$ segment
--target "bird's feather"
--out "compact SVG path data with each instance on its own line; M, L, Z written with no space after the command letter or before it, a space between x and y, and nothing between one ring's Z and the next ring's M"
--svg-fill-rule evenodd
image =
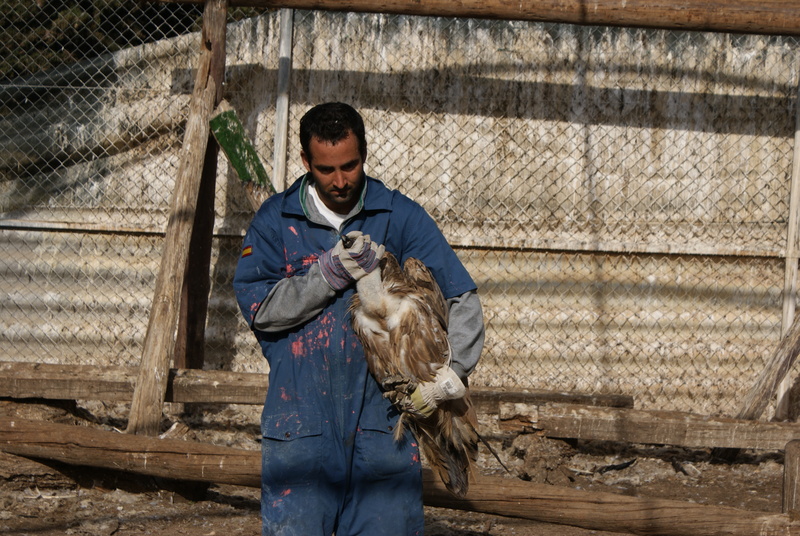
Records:
M394 256L386 252L380 263L380 267L360 280L350 308L354 330L364 348L370 372L381 385L392 383L414 387L419 383L433 380L439 367L449 366L450 348L447 337L448 307L439 287L429 269L419 259L409 258L405 262L402 269ZM425 418L413 413L403 412L395 434L399 440L406 426L413 432L428 463L439 475L447 488L456 495L462 497L467 493L471 469L477 455L476 415L468 393L463 398L442 402L430 417Z

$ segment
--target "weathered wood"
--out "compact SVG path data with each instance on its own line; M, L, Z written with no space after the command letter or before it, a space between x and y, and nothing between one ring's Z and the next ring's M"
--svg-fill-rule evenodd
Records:
M740 410L737 415L738 419L755 420L761 417L770 400L775 394L779 385L791 368L800 352L800 318L795 318L790 329L782 339L761 373L754 386L746 396ZM724 450L716 449L712 454L715 458L731 462L739 453L735 450Z
M537 21L567 23L583 25L599 25L707 31L715 31L786 35L800 35L800 4L791 0L740 0L736 2L725 0L607 0L588 2L578 2L571 0L548 0L520 2L504 0L386 0L379 2L368 0L232 0L230 6L305 9L414 15ZM158 0L180 3L196 3L201 0Z
M73 400L77 399L98 400L112 402L129 401L135 389L137 373L137 369L131 367L111 366L76 365L0 362L0 396L15 398L38 398L58 400Z
M134 392L137 379L137 370L131 367L80 365L39 364L0 362L0 396L15 398L38 398L60 400L99 400L111 402L129 401ZM170 369L165 401L183 403L220 403L263 404L268 386L268 378L266 374L184 369Z
M680 501L626 496L609 493L590 492L499 477L477 476L465 499L455 499L432 472L424 469L424 502L428 505L494 514L600 530L646 535L703 536L800 535L800 526L784 514L768 514ZM120 470L168 478L259 487L261 463L259 452L210 445L187 441L134 436L81 427L3 417L0 421L0 450L22 456L49 459L71 464Z
M209 135L208 121L215 102L215 83L209 73L211 58L210 50L203 44L195 87L192 97L181 156L181 160L172 200L166 232L163 257L156 283L154 295L135 392L133 397L128 432L147 435L157 435L165 395L170 364L173 353L181 296L202 172L202 167Z
M181 297L174 361L175 368L187 368L202 369L205 359L205 330L208 308L208 300L211 286L210 279L212 244L215 216L216 180L219 146L209 132L202 169L197 204L190 242ZM226 50L227 0L207 0L203 16L202 39L210 53L209 77L214 83L215 96L214 107L222 101Z
M4 417L0 417L0 450L16 455L53 460L65 463L126 471L160 477L202 482L213 482L254 487L260 486L260 452L249 451L175 439L162 439L105 431L87 427L33 421Z
M136 380L136 369L128 367L47 364L4 362L0 361L0 395L15 398L45 398L65 400L80 399L111 401L128 401L135 388ZM267 374L200 370L170 369L166 401L185 403L196 402L213 403L263 404L268 386ZM472 398L478 412L498 414L501 402L533 404L559 403L621 407L632 407L633 399L626 395L587 395L575 393L534 390L524 392L476 388L472 388Z
M800 257L800 246L797 242L800 238L800 107L796 107L794 120L795 126L789 201L789 219L787 229L787 237L785 251L785 260L783 296L783 307L781 323L781 335L785 337L794 320L796 306L798 266L798 261ZM775 416L777 420L786 420L790 418L791 396L791 378L786 378L779 384ZM800 87L798 87L796 97L800 99Z
M800 440L793 440L788 443L785 448L784 465L784 474L782 500L782 512L789 515L792 520L796 520L800 519Z
M501 404L544 404L553 403L625 408L633 408L634 399L631 395L611 394L588 394L539 390L534 389L523 391L501 390L486 388L477 388L471 387L472 399L477 411L481 413L499 414Z
M795 423L761 422L720 417L712 417L680 412L642 410L562 404L548 404L536 405L516 403L503 403L499 409L500 429L515 431L524 430L541 430L549 437L613 441L648 444L664 444L697 448L715 447L781 450L789 441L800 438L800 425Z
M486 513L580 527L591 530L619 532L651 536L714 536L793 535L800 534L800 525L791 521L787 515L774 515L716 506L709 506L690 502L642 497L632 497L609 493L589 492L551 485L537 484L504 478L480 476L471 484L469 494L463 499L458 499L449 493L433 474L425 472L424 477L424 497L426 505Z
M500 415L499 425L502 430L513 432L540 430L549 437L604 440L648 444L667 444L679 446L703 448L711 447L780 450L790 441L800 437L800 424L780 422L762 422L667 411L633 410L629 397L614 395L586 395L541 391L525 392L501 391L472 388L472 398L479 413ZM101 367L86 365L61 365L0 362L0 396L18 398L83 399L111 401L129 400L136 383L136 369L125 367ZM267 374L173 369L169 373L166 401L185 403L220 403L263 404L268 386Z

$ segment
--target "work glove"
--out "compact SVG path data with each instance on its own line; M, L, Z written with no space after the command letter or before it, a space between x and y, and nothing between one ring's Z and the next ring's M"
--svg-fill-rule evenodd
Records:
M423 382L416 384L408 381L404 382L400 381L388 385L386 380L382 385L390 390L383 394L400 410L427 418L431 416L440 404L445 401L462 398L466 392L466 388L456 373L448 366L441 366L433 380L429 382Z
M319 258L319 264L323 277L334 290L342 290L376 269L384 253L384 246L371 241L369 235L365 235L358 231L351 231L331 249L323 253Z

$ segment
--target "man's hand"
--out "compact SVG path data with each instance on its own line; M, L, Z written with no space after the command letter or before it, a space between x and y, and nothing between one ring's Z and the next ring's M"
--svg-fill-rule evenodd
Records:
M322 254L319 259L319 263L323 277L334 290L342 290L363 277L377 268L379 262L383 255L385 250L384 246L371 241L369 235L365 235L358 231L352 231L346 235L348 246L341 240L331 249Z
M390 389L383 396L389 399L398 409L427 418L431 416L440 404L445 401L457 399L463 397L466 392L464 384L455 372L448 366L441 366L433 381L420 383L416 385L412 382L395 382L389 386L385 380L382 387Z

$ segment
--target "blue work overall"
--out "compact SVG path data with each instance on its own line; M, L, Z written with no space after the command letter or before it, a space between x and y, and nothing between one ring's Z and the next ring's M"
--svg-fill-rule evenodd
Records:
M331 536L402 536L423 534L421 467L418 446L408 431L400 442L393 439L398 412L383 396L377 382L370 376L362 348L351 327L348 307L354 288L350 288L334 297L317 316L301 325L273 334L253 329L270 366L269 387L262 415L262 518L264 535ZM432 269L446 297L459 295L475 286L432 220L418 204L369 177L361 211L343 224L341 231L308 220L300 193L302 180L266 201L255 217L246 236L234 283L238 304L251 327L256 310L279 280L305 274L323 252L333 247L343 233L358 229L403 260L409 256L420 258Z

